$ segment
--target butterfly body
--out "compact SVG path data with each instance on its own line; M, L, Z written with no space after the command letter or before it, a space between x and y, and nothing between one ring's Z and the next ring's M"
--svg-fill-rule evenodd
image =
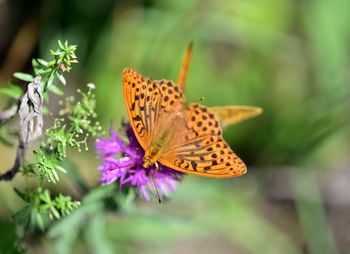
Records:
M146 168L155 164L169 148L171 146L175 143L180 143L183 141L183 137L180 135L184 132L185 124L183 116L184 116L182 107L178 107L178 108L160 116L155 128L158 131L155 131L151 142L147 148L145 148L145 154L143 159L144 163L143 166Z
M167 80L152 80L141 75L129 68L124 70L123 75L123 89L125 102L130 122L136 137L145 152L142 165L146 168L158 162L172 169L186 173L210 177L219 178L235 177L243 175L247 170L245 165L239 157L235 154L224 140L222 136L222 131L219 120L213 111L202 105L195 103L185 105L184 100L184 96L181 90L174 82Z

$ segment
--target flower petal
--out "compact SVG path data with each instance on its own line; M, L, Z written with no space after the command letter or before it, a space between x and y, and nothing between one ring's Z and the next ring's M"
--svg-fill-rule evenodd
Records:
M158 191L161 198L164 196L168 197L169 194L174 191L178 183L184 174L163 166L158 171L155 166L153 166L146 169L142 167L143 161L144 151L138 142L134 134L130 125L124 125L125 133L129 140L129 143L123 141L113 128L110 128L110 138L101 139L95 143L96 149L96 153L101 156L100 158L103 163L97 168L102 171L100 180L102 184L109 184L119 180L120 188L126 185L136 188L139 195L149 202L150 198L150 194L156 196L155 186L157 186ZM119 154L124 154L124 157L114 157ZM150 176L151 174L154 179L154 183Z

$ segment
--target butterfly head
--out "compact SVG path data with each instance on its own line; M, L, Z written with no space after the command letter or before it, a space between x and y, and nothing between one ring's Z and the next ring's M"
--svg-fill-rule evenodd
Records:
M160 149L158 145L151 145L151 146L148 150L147 149L143 158L143 167L146 168L147 168L155 164L159 158L161 154L160 151Z
M155 163L148 157L144 156L143 161L143 168L147 168L153 165Z

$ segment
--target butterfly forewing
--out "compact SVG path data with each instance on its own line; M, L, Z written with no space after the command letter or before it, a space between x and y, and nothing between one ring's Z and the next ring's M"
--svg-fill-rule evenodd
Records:
M147 150L155 137L156 126L158 125L158 121L161 115L171 111L179 106L183 104L183 95L179 88L171 81L165 80L152 80L143 76L129 68L126 68L123 73L123 86L124 98L128 114L134 133L143 149Z
M183 172L188 173L211 177L233 177L243 175L247 170L245 165L242 161L231 149L223 139L220 125L218 120L214 113L206 107L196 104L190 104L184 111L186 125L182 132L185 140L168 149L159 160L163 164L167 166Z

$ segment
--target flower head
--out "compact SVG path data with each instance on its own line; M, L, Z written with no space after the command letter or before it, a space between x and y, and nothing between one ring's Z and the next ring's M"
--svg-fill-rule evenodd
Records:
M102 184L109 184L118 180L121 188L125 185L136 187L139 195L144 197L148 202L150 199L150 194L156 195L155 186L158 190L160 198L164 197L168 197L169 193L174 191L178 183L182 178L182 173L161 165L158 170L154 165L147 168L143 168L143 161L144 151L138 142L129 124L125 124L124 127L125 133L128 140L124 141L115 131L113 128L110 128L110 138L104 138L97 141L95 145L96 147L97 153L102 161L102 163L98 168L101 172L101 178L100 180ZM153 183L152 176L154 180Z

